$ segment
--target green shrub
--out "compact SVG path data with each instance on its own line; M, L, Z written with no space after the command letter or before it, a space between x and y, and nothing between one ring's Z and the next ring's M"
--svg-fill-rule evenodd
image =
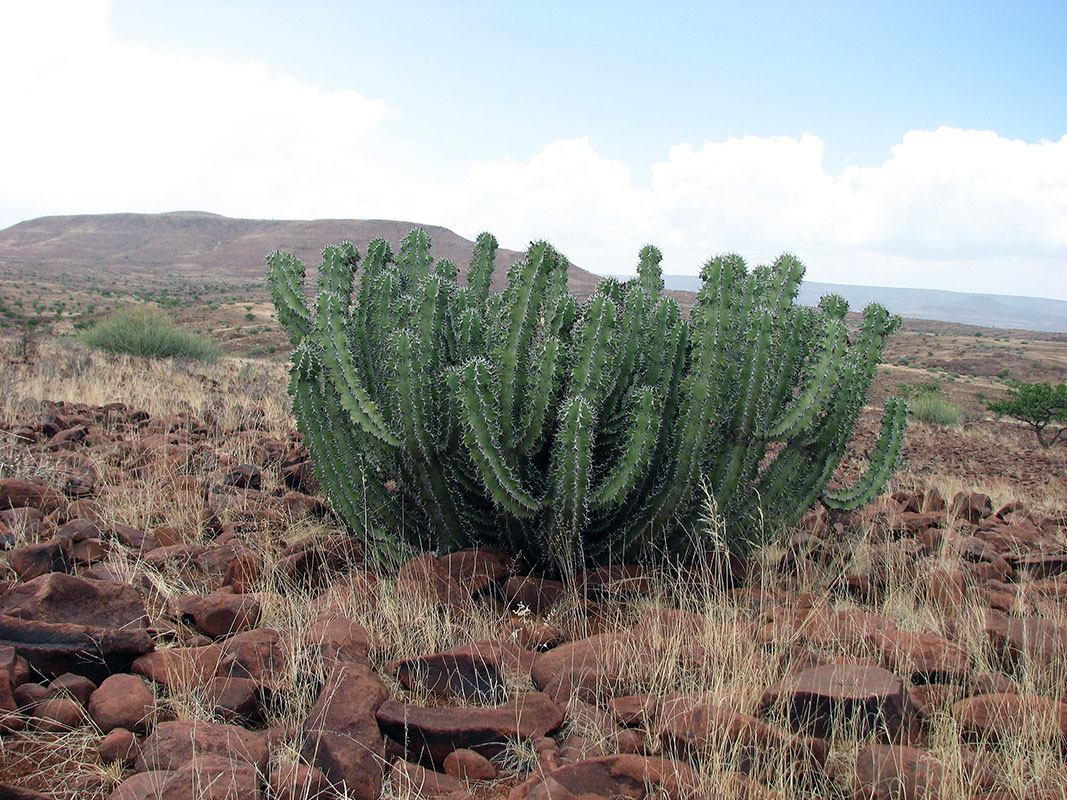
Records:
M888 400L881 438L868 455L869 469L852 487L826 491L869 394L885 338L900 321L872 303L851 340L845 328L846 301L830 295L815 309L794 304L804 269L791 255L750 271L739 256L716 257L701 270L703 285L688 320L662 291L661 254L654 246L642 249L635 280L603 280L588 302L580 304L567 292L568 261L544 241L534 244L510 270L503 294L489 295L497 241L482 233L463 287L450 260L432 261L427 234L416 229L404 239L396 260L385 240L374 240L363 263L350 243L325 248L314 307L305 298L303 265L291 255L275 253L268 258L272 298L294 346L290 387L297 419L324 488L348 529L367 538L369 554L399 560L415 549L447 551L474 544L493 545L523 556L531 566L568 575L584 564L637 561L647 556L697 557L714 542L701 524L707 494L726 526L726 544L740 552L795 521L818 499L836 508L856 508L882 490L899 456L908 409L902 399Z
M162 312L149 307L135 306L118 310L81 335L81 339L90 346L110 352L121 353L150 358L177 358L194 360L213 361L223 353L221 347L211 339L183 330Z
M962 411L960 407L943 397L939 393L923 392L916 392L909 400L909 410L912 417L922 421L943 425L955 425L960 423L962 419Z

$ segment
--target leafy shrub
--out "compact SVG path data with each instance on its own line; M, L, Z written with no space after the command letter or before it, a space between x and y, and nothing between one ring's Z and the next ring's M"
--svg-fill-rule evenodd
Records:
M416 229L403 240L396 260L385 240L373 241L363 264L351 243L324 248L315 305L307 307L301 262L278 252L268 258L272 298L294 345L290 387L297 419L324 487L347 528L366 537L373 553L395 559L406 557L412 548L447 551L472 544L494 545L523 556L530 565L570 575L582 564L637 560L649 555L696 556L710 544L700 526L705 485L726 525L728 546L741 551L799 518L817 498L837 508L856 508L882 490L899 456L908 409L901 399L887 401L882 436L868 455L869 469L853 487L826 491L868 395L886 337L900 321L872 303L851 341L845 328L846 302L830 295L816 309L794 305L804 268L791 255L750 271L739 256L716 257L702 269L703 285L688 321L662 292L661 255L655 247L642 248L637 278L625 283L605 279L589 301L580 305L567 291L568 260L540 241L510 270L503 294L489 295L497 241L487 233L479 236L465 286L458 285L456 267L449 261L432 262L427 234Z
M1051 383L1045 382L1031 384L1017 381L1006 390L1007 398L989 403L987 407L998 414L1004 414L1027 424L1035 433L1042 447L1049 448L1067 433L1067 384L1060 384L1054 387ZM1059 428L1052 423L1064 423Z
M223 353L221 347L211 339L183 330L161 312L150 307L137 306L120 309L81 335L82 340L90 346L110 352L121 353L150 358L180 358L194 360L213 361Z

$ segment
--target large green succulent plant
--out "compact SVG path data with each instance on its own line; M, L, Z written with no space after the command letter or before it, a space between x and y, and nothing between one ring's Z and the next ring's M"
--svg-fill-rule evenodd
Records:
M545 242L536 242L510 270L503 294L489 294L497 243L490 234L479 235L464 286L451 261L432 261L428 236L416 228L404 239L395 258L387 242L375 239L362 262L351 243L324 248L316 300L308 305L301 262L282 252L268 256L269 278L276 309L294 344L290 388L297 418L325 490L347 527L365 538L377 555L397 560L415 549L446 551L472 544L494 544L546 569L567 573L582 564L637 560L656 553L683 558L704 548L699 522L706 489L725 521L729 546L740 551L800 517L818 499L833 507L853 509L883 489L900 453L907 411L903 400L890 399L867 472L850 488L827 492L868 394L885 338L900 322L879 305L868 306L853 337L846 331L844 300L828 296L816 310L794 304L804 267L791 255L750 271L738 255L715 258L702 270L703 285L688 320L662 291L659 250L644 247L635 280L604 280L590 300L580 304L567 291L567 260Z

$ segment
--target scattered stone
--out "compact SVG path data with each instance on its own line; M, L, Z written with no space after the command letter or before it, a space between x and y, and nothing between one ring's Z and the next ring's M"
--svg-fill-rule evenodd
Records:
M535 616L543 614L564 597L565 589L563 582L531 576L514 576L505 581L503 589L506 598L512 607L526 609Z
M336 800L340 795L321 772L314 767L301 763L289 763L273 767L268 784L268 796L273 800Z
M446 774L461 780L492 780L497 777L498 771L491 761L475 751L464 748L459 748L448 754L443 761L443 767Z
M226 676L212 678L204 687L204 698L212 709L212 713L227 722L238 724L253 724L263 721L263 686L248 678Z
M153 732L142 744L137 763L138 771L153 770L175 770L195 759L200 760L212 756L245 763L265 773L268 753L265 738L261 735L236 726L198 720L165 722L158 724Z
M0 596L0 614L46 623L67 623L98 628L125 629L143 628L146 623L145 609L139 592L131 585L89 579L53 572L12 587Z
M1062 745L1067 743L1067 703L1036 695L1004 694L989 694L967 698L952 706L951 713L963 730L964 735L980 741L990 740L997 741L1018 737L1031 741L1057 742Z
M65 498L58 492L46 486L21 479L11 478L0 479L0 509L31 507L35 508L47 515L65 507L66 503Z
M399 797L422 798L429 800L441 800L466 792L466 788L462 782L454 777L429 770L421 766L398 759L394 764L390 773L393 792Z
M132 767L139 754L139 747L137 739L132 731L120 727L109 730L98 745L98 753L102 761L106 763L118 762L125 767Z
M117 728L126 729L139 733L146 733L154 723L156 714L156 705L154 693L143 678L133 674L119 673L111 676L104 680L88 699L88 712L98 726L105 734Z
M385 746L375 715L389 694L378 676L367 666L352 662L336 662L332 673L322 690L304 725L301 755L335 785L345 785L352 800L377 800L381 791Z
M128 778L116 788L114 792L109 796L108 800L161 800L161 793L166 782L172 773L168 770L153 770L140 772Z
M65 538L54 538L49 541L28 545L14 549L8 555L9 563L21 580L28 581L50 573L68 573L72 571L71 542Z
M794 677L785 679L766 690L760 704L763 714L776 707L782 707L793 727L821 738L828 738L835 724L856 725L858 732L873 732L893 738L899 735L915 711L904 689L903 682L897 675L881 668L851 664L831 664L806 670Z
M70 698L51 697L33 705L32 715L36 718L35 727L39 730L60 733L69 731L81 726L85 723L85 710L79 702Z
M396 677L409 690L421 690L440 695L487 703L502 699L505 686L499 659L488 647L484 652L476 645L466 645L435 654L397 661L387 666L387 672Z
M640 800L650 796L663 796L671 800L694 796L698 783L697 775L686 763L663 758L622 754L586 759L533 777L513 789L507 796L507 800L589 800L625 798ZM702 795L710 800L725 800L725 795Z
M411 757L417 760L425 754L439 764L452 751L461 748L472 749L489 758L502 751L507 739L525 739L548 735L559 729L564 717L563 709L542 693L530 692L519 696L498 707L488 708L464 708L461 713L454 708L406 705L395 701L383 701L377 712L377 720L383 732L404 746Z
M198 753L195 757L181 764L169 774L159 794L159 800L262 800L260 781L256 766L240 758Z
M250 595L238 594L219 591L206 595L185 595L178 598L182 619L191 619L199 631L212 638L219 638L252 629L258 624L261 613L259 603Z

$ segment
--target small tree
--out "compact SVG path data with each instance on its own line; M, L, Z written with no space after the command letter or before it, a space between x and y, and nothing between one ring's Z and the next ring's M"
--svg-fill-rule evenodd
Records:
M1060 384L1054 387L1048 382L1030 384L1016 381L1007 390L1007 398L989 403L988 408L996 413L1006 415L1025 423L1033 429L1042 447L1048 448L1055 444L1067 431L1067 384ZM1053 423L1065 423L1062 427L1049 427Z

